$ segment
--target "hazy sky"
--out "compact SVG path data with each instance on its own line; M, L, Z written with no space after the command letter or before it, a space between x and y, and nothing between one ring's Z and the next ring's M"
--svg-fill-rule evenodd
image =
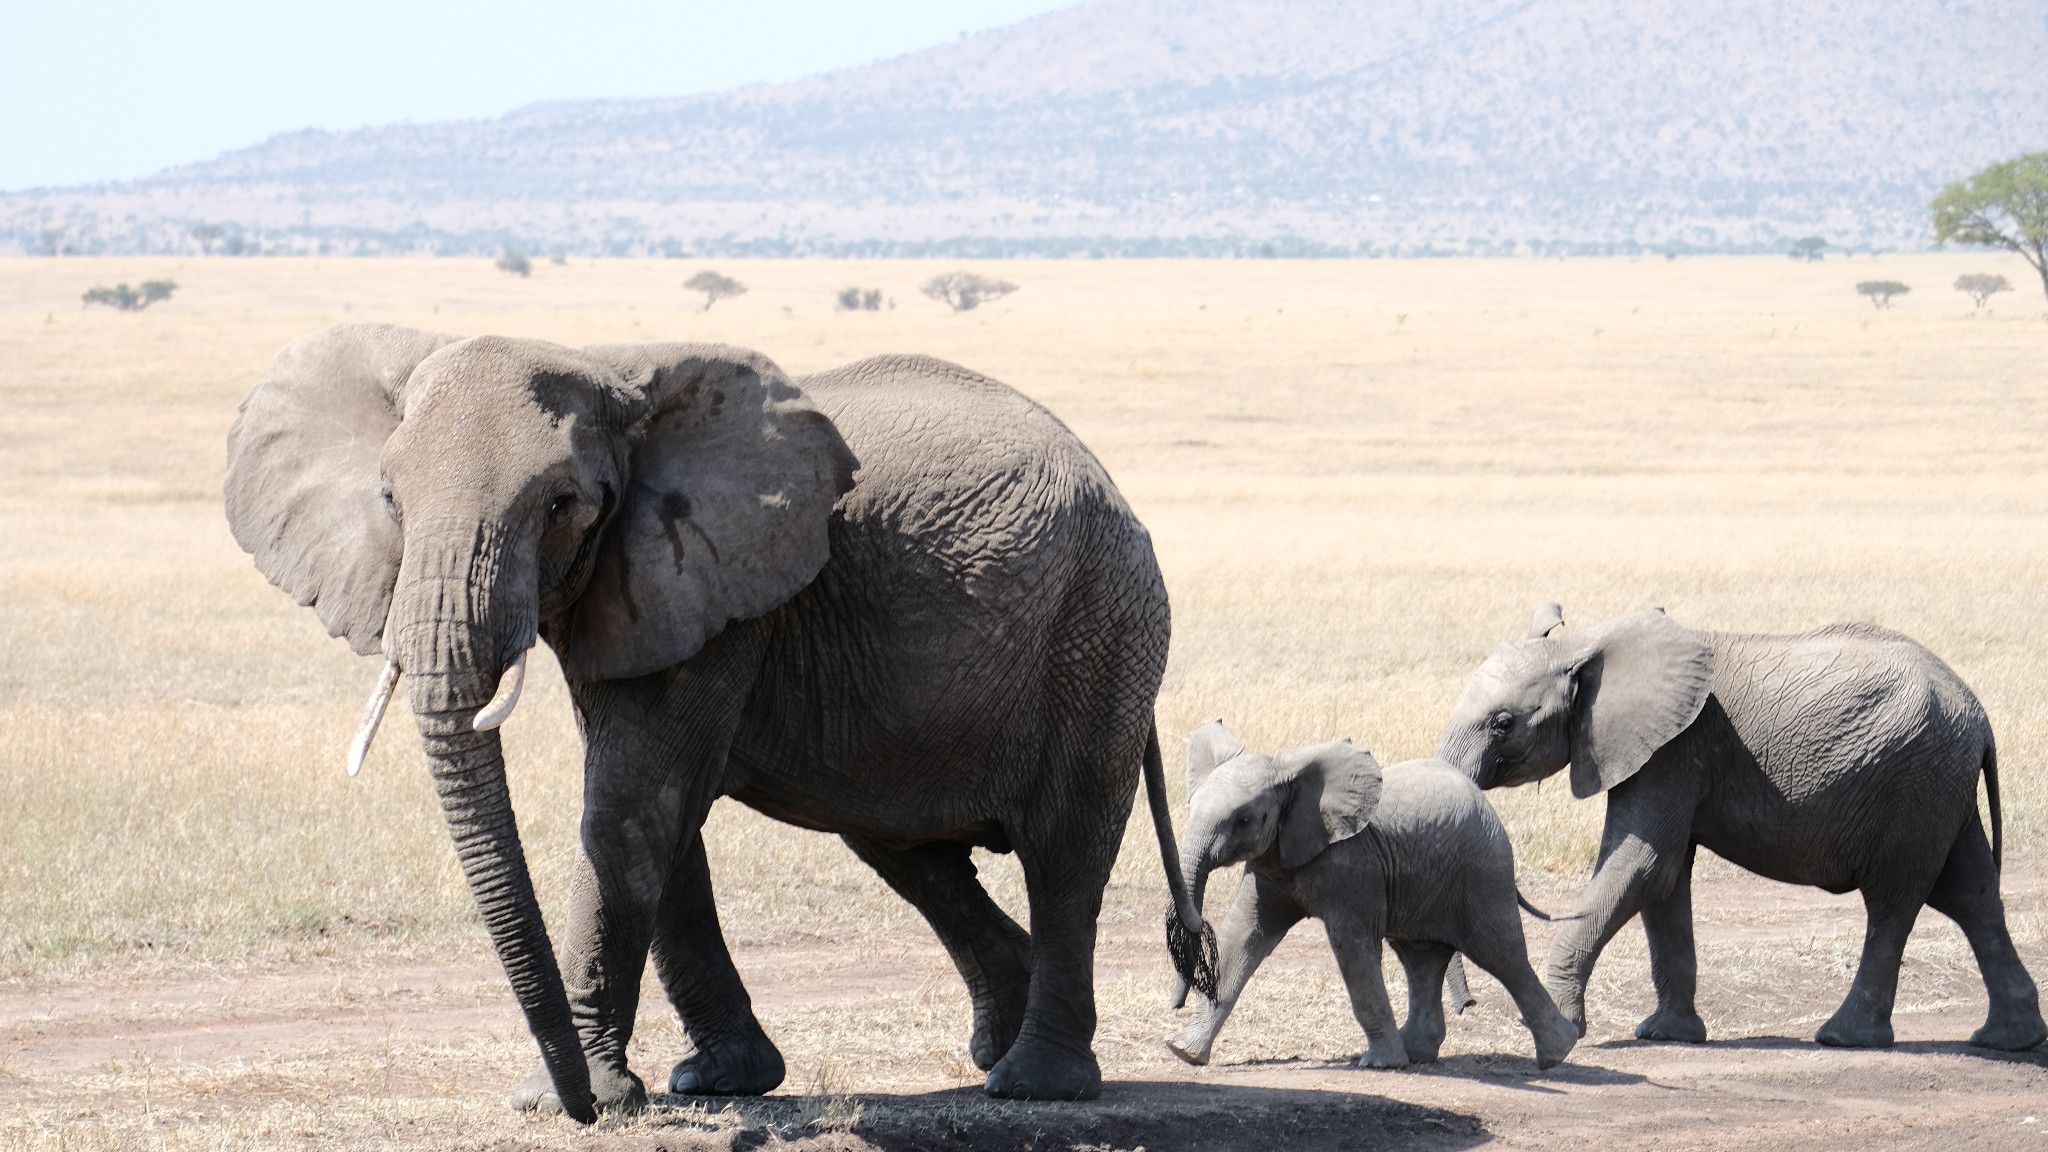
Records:
M13 5L0 25L0 190L134 177L250 144L282 130L493 116L539 100L683 94L786 79L883 58L1071 4L1075 0L724 0L588 0L551 4L527 0L356 0L311 4L280 0L105 0Z

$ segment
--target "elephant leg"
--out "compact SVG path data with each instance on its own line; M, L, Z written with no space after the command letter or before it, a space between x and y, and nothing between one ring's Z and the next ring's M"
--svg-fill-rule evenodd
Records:
M1820 1044L1838 1047L1887 1047L1894 1041L1891 1020L1903 950L1927 894L1924 886L1870 885L1862 889L1867 919L1866 934L1858 968L1845 1001L1815 1035Z
M645 1086L627 1067L626 1055L658 913L679 850L696 837L720 788L748 686L758 669L764 631L757 627L729 627L684 665L639 679L570 685L586 741L581 843L560 942L560 969L600 1110L636 1111L645 1105ZM560 1106L538 1073L514 1097L519 1107L551 1112Z
M1410 1060L1419 1063L1436 1062L1446 1032L1446 1023L1443 1011L1443 986L1447 970L1456 953L1446 945L1417 942L1392 941L1392 948L1404 967L1408 986L1407 1020L1400 1030Z
M1383 921L1377 914L1369 918L1335 910L1325 913L1325 926L1357 1020L1368 1040L1368 1050L1359 1063L1362 1068L1401 1068L1410 1063L1402 1032L1398 1029L1384 981L1383 962Z
M1970 1037L1972 1045L2007 1051L2029 1050L2048 1039L2048 1023L2044 1023L2036 986L2017 954L2006 924L1999 888L1999 872L1980 822L1973 816L1957 836L1927 904L1956 922L1965 934L1978 961L1989 999L1986 1024Z
M1564 1016L1530 964L1519 911L1511 895L1502 894L1492 914L1474 918L1466 938L1458 942L1459 952L1500 982L1509 993L1534 1040L1538 1068L1547 1069L1561 1063L1577 1043L1581 1030Z
M1691 906L1691 880L1696 847L1688 847L1669 895L1646 905L1641 914L1649 951L1652 978L1659 1002L1656 1011L1638 1024L1634 1035L1642 1040L1701 1043L1707 1039L1706 1028L1696 1009L1697 962Z
M780 1085L786 1073L783 1057L760 1025L722 935L702 835L695 835L676 856L657 915L651 955L665 990L683 1025L693 1051L672 1068L668 1091L678 1095L762 1095Z
M991 899L979 880L968 844L930 843L906 848L850 836L844 842L926 918L948 952L974 1000L971 1057L984 1072L992 1069L1011 1047L1023 1025L1030 992L1032 958L1031 937Z
M1030 814L1010 835L1025 876L1029 900L1032 967L1024 1023L1015 1042L990 1072L984 1087L990 1096L1014 1099L1093 1099L1100 1094L1100 1069L1091 1047L1096 1021L1093 981L1093 962L1102 892L1116 856L1136 780L1134 771L1121 779L1121 795L1113 795L1106 772L1084 778L1096 788L1066 777L1079 794L1066 794L1049 783L1039 791L1041 810ZM1136 769L1142 743L1136 743L1127 762ZM1105 820L1104 813L1118 813L1118 820Z
M1621 802L1622 791L1641 782L1639 777L1612 791L1600 858L1594 877L1578 903L1576 918L1565 922L1551 943L1544 981L1556 1005L1583 1038L1586 1031L1584 995L1600 953L1621 927L1652 903L1670 896L1688 852L1689 830L1681 820L1648 818Z
M1169 1049L1188 1064L1207 1065L1216 1038L1254 972L1306 913L1280 890L1256 872L1248 871L1239 885L1235 901L1216 931L1218 947L1217 1000L1202 1007L1200 1016L1166 1040Z

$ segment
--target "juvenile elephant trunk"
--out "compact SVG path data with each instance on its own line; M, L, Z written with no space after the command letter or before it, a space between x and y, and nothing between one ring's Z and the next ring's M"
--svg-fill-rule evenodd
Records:
M507 784L501 742L493 726L479 727L478 717L516 670L508 652L523 653L531 643L531 618L493 603L502 565L502 539L485 528L465 547L437 551L430 546L409 548L399 581L399 605L389 637L404 672L436 788L461 868L567 1115L586 1124L596 1119L588 1069L526 863Z

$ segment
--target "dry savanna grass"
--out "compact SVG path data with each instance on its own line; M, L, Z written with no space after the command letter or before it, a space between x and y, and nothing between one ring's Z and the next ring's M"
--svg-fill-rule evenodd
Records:
M1389 761L1427 754L1465 675L1547 598L1579 624L1657 604L1688 624L1783 631L1854 618L1916 635L1956 667L1985 700L2000 734L2009 857L2027 871L2048 828L2048 454L2048 322L2042 302L2016 294L1980 316L1945 286L1963 271L2025 272L2002 256L1943 254L1800 263L1777 259L1370 262L1038 262L974 266L1022 289L977 311L954 315L915 290L948 263L716 262L752 290L703 312L685 261L576 261L515 280L480 261L225 260L0 260L0 826L0 990L31 1006L1 1021L27 1049L43 1006L104 999L87 1013L142 1031L208 1013L331 1022L353 1012L428 1013L439 1027L296 1046L277 1059L164 1059L117 1043L79 1052L61 1076L0 1050L0 1148L432 1145L460 1132L574 1143L566 1130L508 1119L498 1101L533 1053L505 1004L405 724L390 723L361 778L342 775L342 750L375 671L262 580L228 536L218 498L224 434L238 401L279 346L316 327L359 319L564 341L719 340L758 348L799 374L883 351L928 351L999 377L1046 404L1096 449L1152 531L1174 600L1176 641L1158 715L1167 738L1221 715L1256 747L1350 735ZM709 836L725 927L791 1063L789 1133L852 1126L862 1105L848 1091L967 1084L964 993L923 925L838 843L722 804ZM1163 1074L1158 862L1143 820L1133 824L1105 908L1099 1050L1112 1076ZM543 900L558 909L578 815L577 739L551 666L506 729L514 792ZM1282 953L1224 1036L1228 1059L1338 1058L1361 1047L1333 970L1312 941ZM1702 965L1730 992L1706 1006L1714 1028L1806 1035L1841 993L1779 994L1767 973L1785 948L1702 927ZM1494 795L1539 903L1567 905L1591 858L1601 810L1553 787ZM1961 936L1931 918L1916 938L1901 1008L1974 986ZM1647 997L1639 937L1620 937L1594 989L1595 1028L1625 1033ZM95 283L175 278L175 298L137 315L78 306ZM1527 1041L1497 991L1452 1047L1520 1053ZM679 1029L649 1001L634 1058L658 1077L681 1046ZM1845 980L1858 943L1853 929L1791 945L1816 971ZM2048 930L2038 887L2010 895L2017 934L2038 971ZM879 286L898 306L875 313L834 310L845 285ZM1875 277L1921 289L1880 313L1851 290ZM1012 862L991 857L983 871L1005 905L1023 906Z

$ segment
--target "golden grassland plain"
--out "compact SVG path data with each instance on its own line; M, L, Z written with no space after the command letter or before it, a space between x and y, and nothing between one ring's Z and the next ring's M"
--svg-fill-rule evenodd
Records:
M1580 625L1657 604L1690 625L1788 631L1840 620L1871 620L1921 638L1975 686L1999 731L2009 860L2035 860L2048 816L2048 308L2022 290L1978 313L1947 285L1968 270L2034 279L2010 257L1948 253L1797 263L1778 258L1515 261L1030 262L971 265L1022 286L1000 302L958 315L917 293L939 262L714 261L751 289L708 310L682 284L699 262L576 260L515 279L480 261L61 259L0 261L0 987L48 993L225 972L357 971L449 962L483 973L474 995L502 997L406 724L394 716L359 779L342 774L343 748L376 671L260 578L227 533L219 496L225 433L239 401L280 345L330 323L370 321L563 341L714 340L755 347L798 374L886 351L931 352L1003 379L1048 406L1096 450L1153 534L1174 604L1174 645L1158 713L1165 740L1220 715L1257 748L1349 735L1388 762L1427 754L1467 672L1550 598ZM116 1054L55 1086L0 1052L0 1147L234 1146L387 1140L461 1124L512 1126L498 1102L532 1057L517 1027L476 1036L452 1025L441 1040L342 1060L168 1070ZM707 833L726 931L742 957L773 948L828 968L913 949L929 977L865 1015L792 1003L763 1010L791 1058L791 1089L975 1079L964 1059L965 999L921 923L834 839L784 827L725 803ZM1104 964L1102 1055L1116 1069L1159 1059L1163 878L1143 819L1132 824L1106 903L1104 935L1145 954ZM515 798L545 906L559 909L578 819L578 746L559 676L548 662L505 732ZM1601 810L1556 786L1494 795L1533 890L1565 904L1591 861ZM1328 965L1249 1002L1227 1037L1244 1056L1361 1045ZM1791 1005L1769 998L1708 1006L1714 1026L1812 1027L1839 992ZM175 298L139 314L79 306L94 284L176 279ZM1602 1026L1626 1029L1642 997L1640 945L1625 932L1601 983L1633 982ZM1929 916L1914 939L1919 962L1973 975L1958 933ZM658 1075L681 1044L678 1029L649 1008L634 1058ZM2023 948L2044 976L2040 893L2012 908ZM1881 312L1851 290L1862 279L1902 279L1916 290ZM847 285L880 288L894 303L878 313L836 311L833 296ZM990 857L983 869L1000 901L1022 907L1014 864ZM1703 969L1742 967L1742 947L1702 931ZM1486 1041L1519 1052L1512 1013L1498 1008ZM1808 944L1846 971L1854 935ZM65 1091L128 1101L98 1113ZM330 1008L349 980L302 994ZM208 1103L222 1093L257 1101L236 1112Z

